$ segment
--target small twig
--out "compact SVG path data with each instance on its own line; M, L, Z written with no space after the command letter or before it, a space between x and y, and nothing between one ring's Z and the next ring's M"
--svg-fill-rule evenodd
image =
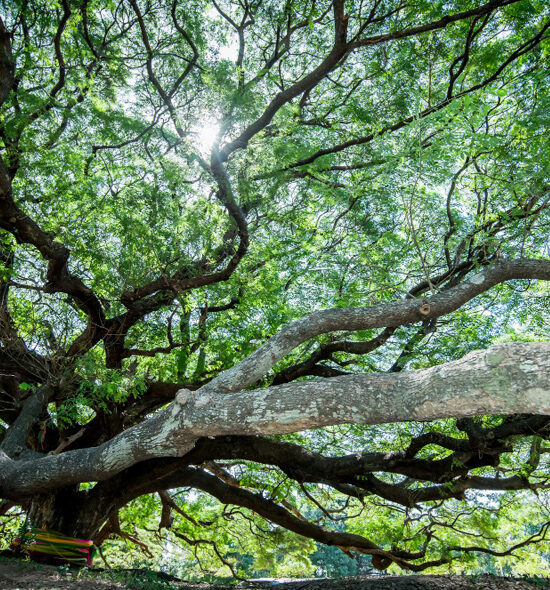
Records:
M76 433L68 437L64 438L62 442L58 446L57 448L49 453L49 455L56 455L60 454L63 450L69 446L75 441L81 437L82 437L86 430L87 429L83 427Z

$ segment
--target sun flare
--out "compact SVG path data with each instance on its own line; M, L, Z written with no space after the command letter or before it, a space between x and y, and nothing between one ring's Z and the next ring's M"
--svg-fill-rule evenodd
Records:
M210 119L205 119L198 122L193 133L192 138L195 147L203 154L209 153L215 142L220 129L220 127L217 121Z

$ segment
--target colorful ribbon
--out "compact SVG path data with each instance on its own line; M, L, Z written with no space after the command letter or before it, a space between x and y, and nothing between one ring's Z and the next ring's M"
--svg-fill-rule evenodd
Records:
M91 566L92 561L98 549L93 545L93 541L69 537L60 533L53 531L32 527L20 537L14 539L10 547L12 549L20 548L28 553L31 559L38 561L57 564L70 564L86 566Z

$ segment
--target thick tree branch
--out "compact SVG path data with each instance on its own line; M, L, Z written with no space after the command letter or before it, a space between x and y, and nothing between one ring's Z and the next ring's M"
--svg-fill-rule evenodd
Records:
M303 382L222 396L181 390L172 405L147 421L125 431L106 443L94 448L78 450L25 462L0 460L0 495L8 498L83 481L99 481L107 479L136 463L152 458L181 456L192 449L197 439L206 436L265 434L282 434L316 427L347 423L372 424L413 420L430 420L453 416L457 417L481 414L534 413L550 415L550 343L510 343L471 353L459 361L423 370L390 374L353 375L322 381Z
M275 364L293 349L302 343L321 334L343 330L350 331L400 326L440 317L458 309L468 301L502 282L513 279L534 278L550 281L550 262L543 260L499 260L463 283L420 301L413 299L363 308L328 309L309 314L283 328L262 346L248 357L213 380L201 390L205 392L236 391L252 385L269 372ZM425 301L429 308L420 309Z
M15 82L15 63L13 58L10 40L10 35L5 26L2 19L0 17L0 105L2 105L8 96Z
M344 12L344 0L334 0L333 4L334 20L334 42L331 50L318 66L297 82L276 95L258 119L252 123L234 140L223 146L220 152L220 161L224 162L235 150L246 148L249 141L269 124L277 112L286 104L299 95L312 89L334 69L345 55L347 50L347 44L346 40L348 19Z
M17 458L21 457L26 458L31 454L26 447L26 440L31 430L43 411L48 400L52 393L52 389L48 386L44 386L39 388L28 397L23 406L16 420L9 427L0 446L0 450L10 457ZM32 456L36 455L33 452Z

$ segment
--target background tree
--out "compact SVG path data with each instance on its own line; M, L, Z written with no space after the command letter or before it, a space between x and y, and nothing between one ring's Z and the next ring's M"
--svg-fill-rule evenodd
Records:
M547 283L550 278L548 255L549 144L548 7L544 1L511 0L435 2L411 1L201 1L28 1L5 1L0 36L1 161L0 166L0 225L2 232L0 332L1 396L0 494L4 513L19 505L35 524L103 542L111 535L129 535L118 514L133 499L156 493L140 507L192 550L207 546L229 567L236 567L230 553L250 554L249 540L231 541L219 518L271 540L263 557L282 543L300 543L283 529L348 553L371 555L375 567L397 566L417 571L478 552L499 556L513 550L491 537L506 507L525 490L546 496L550 404ZM515 526L518 550L544 538L550 523L549 514L540 506L530 529ZM211 496L228 507L213 517ZM172 489L190 490L173 498Z

